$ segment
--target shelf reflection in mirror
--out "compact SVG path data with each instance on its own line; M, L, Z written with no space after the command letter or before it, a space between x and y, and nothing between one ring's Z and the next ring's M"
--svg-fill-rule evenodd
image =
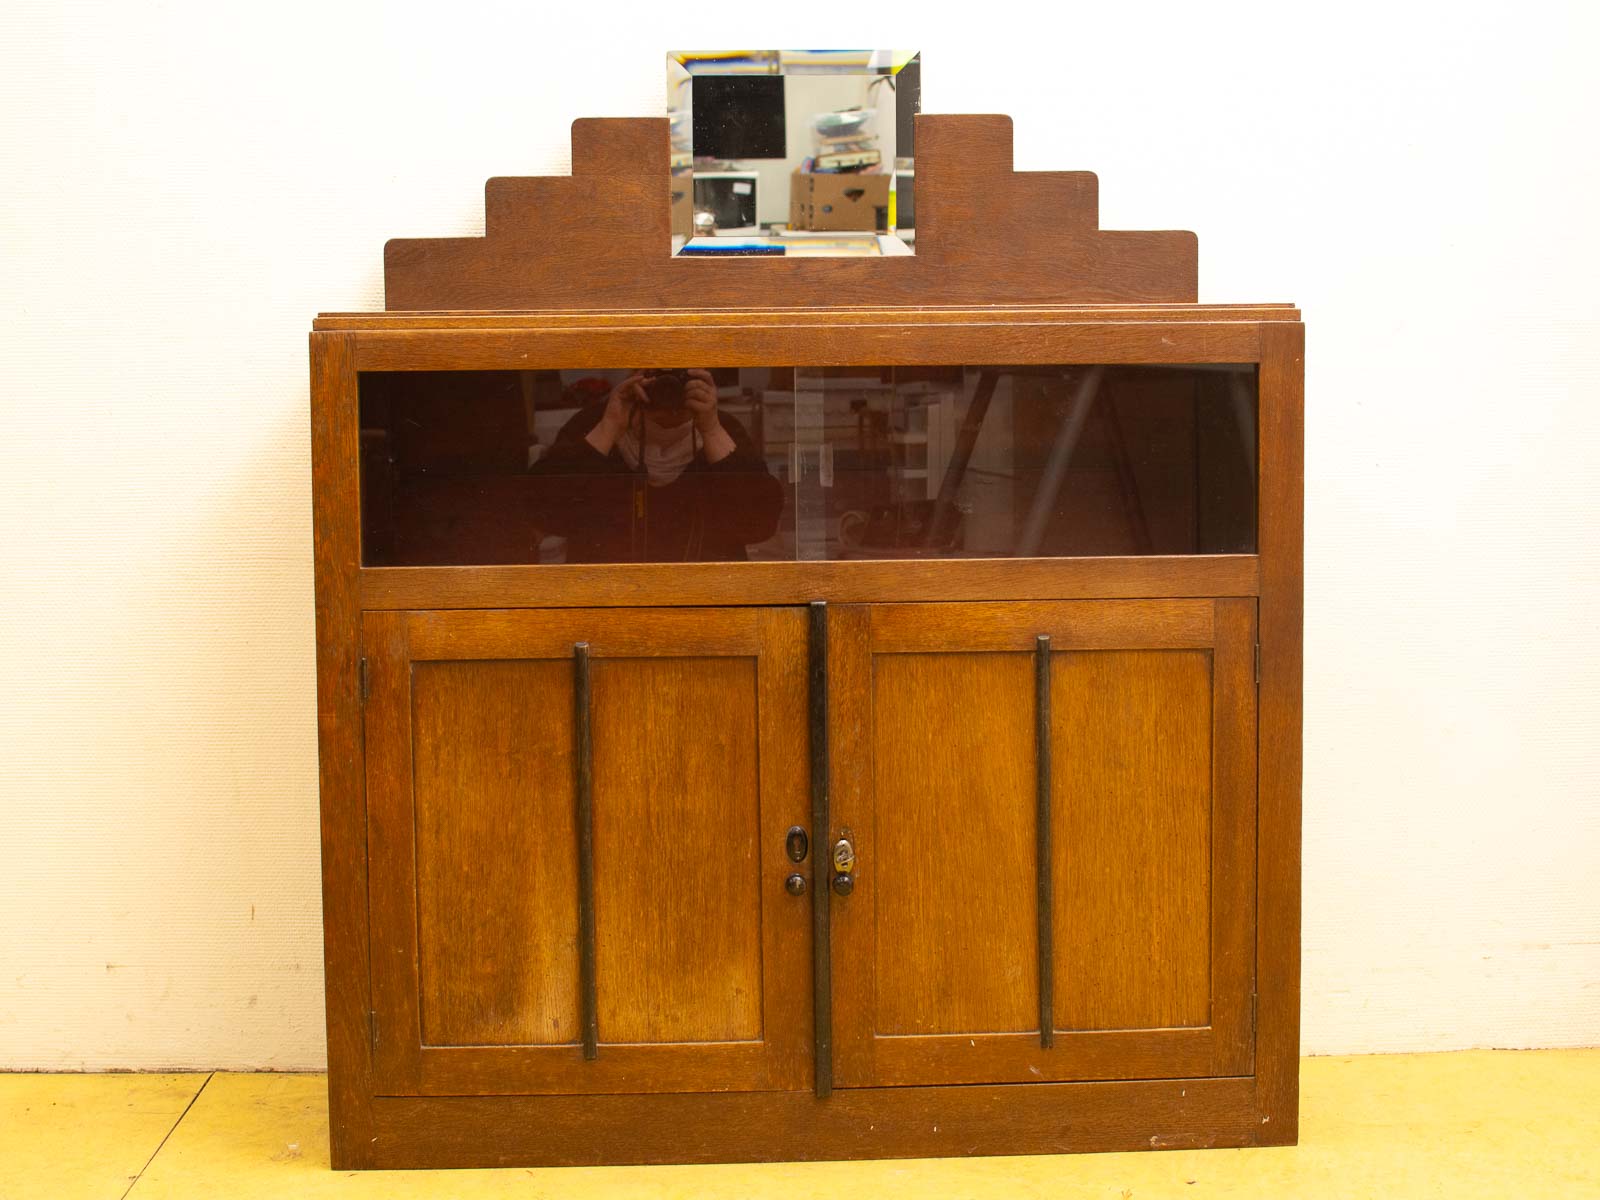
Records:
M1256 368L1252 365L808 367L361 373L362 556L368 566L521 563L984 558L1234 554L1256 552Z
M914 52L886 50L675 52L667 57L672 254L834 257L903 255L915 253L914 116L920 105L920 57Z

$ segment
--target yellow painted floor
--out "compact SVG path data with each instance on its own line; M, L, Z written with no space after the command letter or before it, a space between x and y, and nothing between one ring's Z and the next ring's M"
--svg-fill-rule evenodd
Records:
M481 1197L724 1200L889 1200L899 1197L1137 1200L1248 1197L1323 1198L1399 1197L1600 1198L1600 1049L1306 1059L1302 1065L1302 1143L1294 1148L979 1159L639 1168L333 1173L327 1167L325 1079L300 1075L0 1075L0 1200L154 1200L158 1198Z

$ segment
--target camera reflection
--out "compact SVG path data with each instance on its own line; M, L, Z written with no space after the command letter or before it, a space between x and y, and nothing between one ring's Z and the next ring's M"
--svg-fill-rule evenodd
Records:
M747 559L749 546L772 537L783 506L783 488L767 468L748 431L731 415L720 411L717 385L709 370L692 369L639 369L581 408L562 428L530 473L547 484L534 492L535 511L544 531L566 537L568 562L669 561L730 561Z

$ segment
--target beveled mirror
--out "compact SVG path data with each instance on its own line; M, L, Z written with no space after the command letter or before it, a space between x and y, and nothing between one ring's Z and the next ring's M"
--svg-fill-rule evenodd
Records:
M915 233L913 117L920 107L920 58L915 52L887 50L676 52L667 58L673 255L880 256L914 254Z

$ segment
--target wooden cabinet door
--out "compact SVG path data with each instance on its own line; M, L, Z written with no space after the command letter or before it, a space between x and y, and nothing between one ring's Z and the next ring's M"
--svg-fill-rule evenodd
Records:
M368 694L365 708L372 976L376 1083L379 1094L586 1093L805 1088L811 1080L810 897L786 894L785 879L796 868L785 855L786 830L808 824L805 615L801 609L721 609L371 612L362 619ZM587 712L591 867L583 867L580 769L582 714ZM586 643L588 704L579 706L577 644ZM584 956L584 892L592 896L592 958ZM593 1058L586 1056L585 1031L593 1013Z
M1253 599L992 603L835 607L829 628L832 827L855 846L854 891L831 899L835 1083L845 1086L1247 1075L1252 1065L1256 710ZM1047 742L1049 781L1040 799L1040 745Z

